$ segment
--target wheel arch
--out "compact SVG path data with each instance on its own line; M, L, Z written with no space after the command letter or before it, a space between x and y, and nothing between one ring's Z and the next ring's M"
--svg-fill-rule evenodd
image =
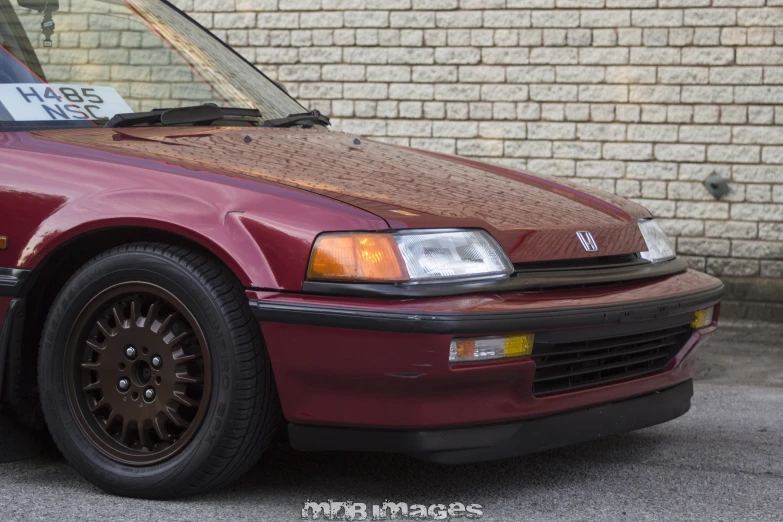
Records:
M92 229L75 234L60 242L46 253L36 265L21 291L21 295L24 305L23 312L17 320L21 333L9 347L9 360L3 381L16 383L13 387L5 386L3 401L11 405L20 420L34 427L42 427L40 416L28 410L37 403L37 373L38 351L42 330L52 304L63 287L79 268L99 254L119 245L142 242L155 242L185 247L202 253L219 261L242 281L248 274L238 273L235 267L239 265L222 249L217 247L212 241L198 240L183 234L160 228L144 226L116 225Z

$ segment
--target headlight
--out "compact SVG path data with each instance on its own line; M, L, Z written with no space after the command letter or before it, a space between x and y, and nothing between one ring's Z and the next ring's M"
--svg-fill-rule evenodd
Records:
M359 282L397 282L416 283L476 279L507 276L513 272L513 266L503 250L489 234L482 230L420 230L392 233L326 233L318 237L313 248L307 275L308 280Z
M647 245L647 251L640 253L642 257L654 263L670 260L676 257L676 252L671 242L665 233L655 221L651 219L639 220L639 227Z

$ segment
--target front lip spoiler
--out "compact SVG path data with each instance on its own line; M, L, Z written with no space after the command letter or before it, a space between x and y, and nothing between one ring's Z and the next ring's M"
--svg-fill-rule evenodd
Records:
M446 464L458 464L514 457L637 430L665 422L681 416L689 410L693 389L692 380L688 380L673 387L635 398L599 405L551 416L500 424L462 428L427 430L384 430L288 424L290 443L295 449L305 451L355 451L388 452L408 454L420 459Z
M475 293L542 290L567 287L619 283L664 277L684 272L689 268L685 259L676 258L670 261L658 263L641 263L630 266L563 270L536 270L529 273L521 271L510 277L498 280L446 283L411 284L355 283L308 281L303 282L303 291L308 294L362 297L408 298L454 296Z
M251 300L250 304L257 321L363 330L426 334L474 334L531 331L592 326L600 326L667 317L692 312L717 304L724 293L724 284L709 289L677 296L604 306L561 308L546 310L522 311L510 313L463 313L429 314L331 306Z

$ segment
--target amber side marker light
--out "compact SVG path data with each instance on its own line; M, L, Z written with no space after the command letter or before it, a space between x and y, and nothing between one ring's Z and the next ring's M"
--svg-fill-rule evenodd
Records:
M324 234L315 241L306 277L311 280L394 282L405 282L409 280L409 276L399 252L396 242L391 234L370 233L366 234L348 233L344 234Z
M703 328L709 326L713 323L714 317L714 307L710 307L708 308L696 311L694 315L694 319L690 326L694 329L698 329Z
M3 236L0 236L0 250L5 250L7 247L8 242L7 237Z
M478 362L488 360L495 360L526 356L531 356L533 347L535 335L530 333L504 337L494 337L452 340L450 348L449 359L450 363L469 362Z

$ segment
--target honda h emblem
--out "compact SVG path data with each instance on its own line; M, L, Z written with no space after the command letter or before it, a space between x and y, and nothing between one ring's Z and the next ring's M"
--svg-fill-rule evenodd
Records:
M588 231L578 231L577 235L582 245L587 252L594 252L598 251L598 246L592 234Z

